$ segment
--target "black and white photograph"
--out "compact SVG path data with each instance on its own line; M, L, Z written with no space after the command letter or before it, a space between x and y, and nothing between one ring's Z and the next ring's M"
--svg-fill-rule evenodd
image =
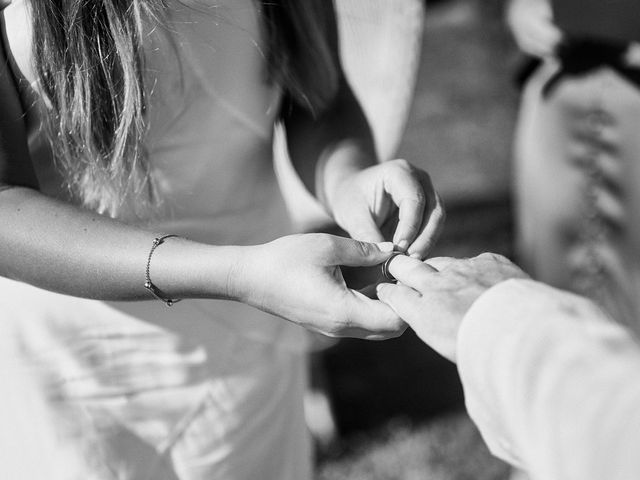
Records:
M640 475L640 1L629 0L0 0L0 480L633 480Z

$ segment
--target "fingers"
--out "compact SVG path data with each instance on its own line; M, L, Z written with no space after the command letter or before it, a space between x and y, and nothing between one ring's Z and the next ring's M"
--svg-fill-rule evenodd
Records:
M381 340L398 337L406 330L407 326L406 324L391 307L382 302L368 298L364 295L356 291L351 290L349 299L346 306L347 318L348 325L340 329L340 336L355 337L370 340Z
M399 282L416 290L421 291L423 286L427 284L437 270L425 263L417 259L400 255L393 258L389 263L388 270Z
M349 224L348 233L354 239L366 242L384 242L384 238L374 219L368 209L364 208L360 211L354 211L350 212L353 219Z
M436 271L440 271L444 270L448 268L452 265L460 262L465 260L449 257L435 257L429 259L423 262L430 266Z
M398 208L398 223L393 239L394 243L402 250L423 258L436 241L445 219L443 203L434 190L430 177L426 172L414 168L407 162L403 160L397 160L390 163L390 172L385 181L385 189Z
M369 243L342 237L331 237L334 243L332 246L332 263L335 265L340 265L358 267L373 266L384 262L390 255L393 251L394 246L391 242Z
M380 284L377 289L377 294L379 299L390 307L398 316L411 325L415 319L424 316L420 302L421 296L419 292L405 285L399 284Z
M423 186L417 177L415 170L406 160L395 160L386 164L388 171L384 184L385 189L399 210L399 221L392 241L404 252L416 237L421 228L427 199Z
M442 201L433 188L430 178L426 173L422 172L424 178L424 191L430 193L427 207L425 210L426 223L407 251L408 254L416 256L421 259L425 257L437 241L444 225L446 216L444 206Z

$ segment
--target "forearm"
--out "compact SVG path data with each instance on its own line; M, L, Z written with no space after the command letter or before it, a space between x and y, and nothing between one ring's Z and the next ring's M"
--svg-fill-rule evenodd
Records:
M108 300L138 300L154 298L144 287L146 262L154 239L162 232L153 232L134 227L47 197L31 189L12 187L0 191L0 275L29 283L45 289L76 296ZM220 247L201 244L182 239L170 238L153 253L150 271L151 280L164 293L172 298L234 298L228 284L242 247Z
M599 479L636 478L640 472L640 463L635 452L640 436L640 416L636 413L640 402L640 384L637 380L637 371L640 366L640 353L637 343L620 327L609 322L593 304L583 299L536 283L519 281L497 286L474 305L462 325L458 344L459 364L469 410L494 453L526 468L534 479Z
M350 174L376 164L377 159L371 130L360 106L346 80L343 77L336 97L327 110L315 119L310 113L295 107L285 119L288 147L292 163L306 187L329 211L332 193L337 189L340 181Z

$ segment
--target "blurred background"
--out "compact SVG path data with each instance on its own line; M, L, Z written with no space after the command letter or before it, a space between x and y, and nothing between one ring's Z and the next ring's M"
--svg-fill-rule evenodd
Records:
M469 257L485 251L494 251L511 257L513 252L510 189L510 156L518 94L512 79L518 58L515 47L503 24L503 0L436 0L426 2L424 25L413 100L409 103L408 120L395 157L406 158L429 172L447 207L447 223L434 255ZM464 401L455 367L424 346L410 330L399 339L378 343L345 339L323 351L318 358L324 369L339 435L336 441L318 450L317 479L322 480L505 479L509 471L506 465L491 457L464 411Z

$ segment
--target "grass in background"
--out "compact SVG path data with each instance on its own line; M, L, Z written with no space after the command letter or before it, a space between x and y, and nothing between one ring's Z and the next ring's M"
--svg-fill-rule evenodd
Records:
M485 480L507 479L509 472L507 466L500 462L490 460L477 431L465 415L448 415L433 422L417 425L404 421L391 422L384 428L371 437L363 436L354 438L348 455L349 461L326 461L321 464L317 479L322 480Z

